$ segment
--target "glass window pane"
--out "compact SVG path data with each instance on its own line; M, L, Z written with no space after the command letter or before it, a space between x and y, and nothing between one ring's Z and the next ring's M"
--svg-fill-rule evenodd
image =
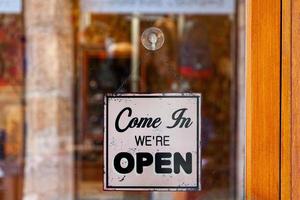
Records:
M245 120L244 17L244 1L201 1L201 6L195 1L167 0L162 3L173 2L173 6L150 7L163 1L138 1L142 4L137 7L124 6L137 1L105 1L112 3L113 7L108 7L109 3L100 5L99 0L21 1L10 0L9 5L19 10L9 14L1 8L6 0L0 0L0 199L37 199L41 193L54 198L62 194L71 199L88 200L94 199L167 200L183 200L240 199L244 197L244 152ZM103 191L103 182L104 96L108 93L202 93L201 134L201 145L202 157L201 180L202 190L195 192L115 191ZM164 34L164 42L161 48L154 51L145 48L142 43L142 35L145 30L152 27L159 29ZM47 184L49 180L49 187L35 187ZM20 2L25 9L20 11ZM134 8L142 12L133 12Z
M85 128L90 122L90 118L98 116L103 119L103 110L99 109L97 113L92 101L95 97L90 90L92 78L87 73L98 76L99 83L95 93L102 97L106 93L120 93L140 92L144 93L171 92L197 92L203 94L202 115L202 192L187 193L187 199L233 199L242 188L236 188L240 183L237 178L237 169L242 166L237 163L242 161L237 159L237 151L241 151L238 147L238 121L237 116L239 112L237 103L241 101L238 94L243 92L243 88L238 87L241 71L237 66L238 53L236 48L238 44L237 29L237 20L234 15L218 14L171 14L167 13L161 14L143 14L137 15L116 13L86 12L82 11L80 15L80 28L78 45L79 65L79 71L83 70L80 85L89 89L82 89L87 92L87 99L81 98L82 104L87 104L79 113L82 124L78 137L85 138L78 143L88 143L92 150L79 154L78 160L80 175L77 180L83 185L94 184L95 187L99 186L99 180L102 176L89 178L83 173L87 170L86 163L94 163L93 167L95 171L102 169L103 158L102 153L103 144L99 142L99 138L103 138L102 128L96 128L102 123L96 121L95 129L100 131L90 131L89 127ZM140 43L142 32L150 27L159 28L164 34L165 41L162 47L156 51L149 51ZM146 199L176 199L176 193L134 192L116 192L114 198L125 196L129 198ZM98 194L100 198L114 193L101 191ZM98 59L97 66L85 60ZM98 70L97 74L93 72L95 66ZM87 112L86 116L80 114ZM91 157L88 161L85 157Z

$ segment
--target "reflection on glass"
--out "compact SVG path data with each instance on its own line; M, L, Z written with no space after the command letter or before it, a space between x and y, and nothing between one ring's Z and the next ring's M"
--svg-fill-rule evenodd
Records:
M179 200L234 199L236 187L236 174L238 170L242 174L241 167L237 170L237 161L242 167L243 163L241 150L238 158L234 155L237 151L236 114L238 104L242 104L237 97L237 80L243 80L237 72L235 49L237 38L234 32L235 15L173 14L166 13L156 14L109 14L79 11L79 0L71 1L73 6L68 7L67 1L24 1L25 7L39 8L35 12L14 14L0 14L0 199L5 199L9 196L22 200L24 184L31 180L24 177L24 160L31 165L40 162L43 166L47 165L55 177L59 177L50 160L62 159L59 149L68 152L71 159L74 151L75 165L74 184L72 177L63 183L74 186L75 196L78 200L96 199ZM157 93L164 92L191 92L202 93L203 100L202 111L202 181L203 190L199 192L175 193L163 192L106 192L102 191L103 169L103 128L104 124L103 101L104 93L129 93L131 92ZM76 112L56 99L61 94L50 89L54 87L70 88L72 83L64 81L65 76L71 76L71 62L59 59L59 66L67 66L59 69L58 73L49 74L49 80L43 76L26 77L29 88L24 92L24 71L36 70L34 74L43 74L52 58L61 58L60 52L70 52L75 51L74 62L78 64L74 73L77 95L75 99L61 100L69 105L74 105ZM34 159L26 153L38 148L34 145L24 145L26 137L30 141L35 141L45 149L36 152L49 153L49 163ZM61 7L62 10L72 9L72 17L56 12L50 16L44 10ZM62 50L55 47L71 38L71 28L74 29L76 45L63 45ZM45 117L49 108L69 109L67 117L63 109L59 115ZM201 10L216 5L225 5L225 1L213 1L204 1ZM44 134L37 134L32 138L26 134L33 131L26 126L30 123ZM173 1L184 8L193 7L189 3L195 3L199 1ZM62 132L66 129L69 135L54 134L49 136L48 127ZM73 137L72 129L74 133L76 148L70 147L64 142ZM29 97L31 105L37 106L30 110L24 103L24 97ZM33 172L33 178L46 177L42 170ZM49 48L49 38L58 41L53 48ZM61 34L53 33L52 28L62 30ZM67 21L72 19L73 27L67 26ZM23 16L27 16L28 23L23 24ZM155 1L140 1L150 5ZM30 54L24 55L25 46ZM43 144L54 145L51 149ZM50 20L44 28L45 19ZM26 33L30 37L25 39L24 34L27 29ZM74 127L70 127L74 117ZM60 170L69 169L59 166ZM35 30L30 27L38 25ZM40 98L42 102L34 102ZM92 2L89 7L95 7ZM164 5L163 10L169 10ZM68 30L63 30L66 25ZM26 121L24 116L26 111Z
M138 47L139 63L138 69L139 73L138 91L147 93L168 92L193 92L202 93L203 97L202 114L202 181L203 190L199 192L187 193L187 200L206 199L233 199L235 182L234 171L235 165L234 150L235 126L235 120L233 116L236 111L234 106L235 98L232 94L236 87L233 78L235 70L232 53L234 46L231 42L233 21L227 16L204 16L194 15L150 16L144 15L139 17L140 35L142 40ZM104 93L130 92L132 65L131 54L133 49L130 37L132 30L130 24L131 17L123 15L110 15L92 14L90 23L84 31L84 36L80 42L86 46L97 46L96 54L103 52L107 56L88 56L88 61L84 67L89 72L82 79L88 82L87 99L87 118L88 128L81 132L83 136L100 133L103 126L103 108L102 101ZM86 183L99 185L100 176L96 178L85 175L88 168L90 172L102 169L102 154L102 143L98 143L99 152L95 155L92 150L90 153L95 160L91 159L87 168L88 162L83 161L79 170L83 173L79 180L83 188ZM99 191L97 196L114 195L115 199L124 196L129 199L158 199L163 198L156 193L126 192L115 193ZM157 36L147 32L149 27L156 27L164 33L164 44L157 50L155 45L159 42ZM164 199L175 199L174 194L166 193ZM93 144L98 139L83 137ZM146 31L146 36L141 33ZM143 40L147 41L146 47Z

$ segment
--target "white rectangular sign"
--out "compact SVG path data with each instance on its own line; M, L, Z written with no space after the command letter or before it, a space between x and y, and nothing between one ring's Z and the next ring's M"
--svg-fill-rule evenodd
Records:
M200 94L191 93L179 94L129 94L107 95L105 99L104 162L104 190L186 190L190 191L195 190L200 190L201 158L200 148L201 140L201 108L201 98Z
M13 14L16 13L20 13L22 9L22 5L21 0L0 0L0 13L11 14L9 13Z
M104 13L109 13L130 14L134 13L139 14L172 14L176 13L189 14L230 14L234 13L235 7L235 0L81 0L81 10L85 12Z

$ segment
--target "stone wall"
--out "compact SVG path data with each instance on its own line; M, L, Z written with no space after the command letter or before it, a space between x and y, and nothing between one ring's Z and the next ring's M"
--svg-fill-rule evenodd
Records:
M44 200L65 200L74 199L73 154L73 73L74 64L73 61L73 39L71 11L72 7L70 0L24 0L25 12L25 22L27 43L26 44L27 55L28 62L26 80L26 101L27 105L26 112L27 133L26 142L25 184L24 199L29 200L43 199Z

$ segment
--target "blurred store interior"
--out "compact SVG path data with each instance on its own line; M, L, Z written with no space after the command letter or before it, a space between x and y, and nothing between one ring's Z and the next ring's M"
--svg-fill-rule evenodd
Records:
M187 13L168 10L159 12L141 13L108 10L104 12L90 9L101 5L94 5L92 0L15 1L11 11L1 11L1 0L0 1L0 199L8 200L31 199L65 199L92 200L96 199L165 200L184 200L243 199L244 165L245 110L244 23L244 0L233 1L232 10L226 13L214 11ZM203 97L201 127L202 125L202 192L103 192L103 98L106 93L131 93L134 92L152 93L171 92L200 92ZM162 48L156 51L148 51L141 43L141 34L149 27L159 28L164 34L165 40ZM206 2L223 4L227 1L211 1Z

